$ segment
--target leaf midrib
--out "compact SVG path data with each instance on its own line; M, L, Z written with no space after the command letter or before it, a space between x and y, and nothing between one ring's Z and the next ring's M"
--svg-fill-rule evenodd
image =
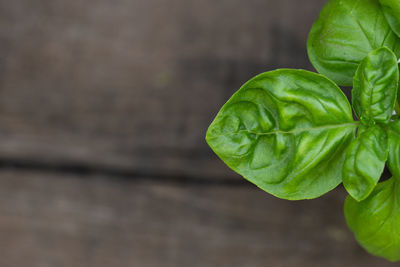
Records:
M226 136L238 134L245 133L253 134L261 136L279 134L293 134L301 132L307 132L321 130L327 129L331 129L347 127L358 127L360 124L360 122L355 122L351 123L347 123L341 124L329 125L314 127L302 128L298 128L288 131L276 130L268 132L258 132L246 130L242 130L225 134L219 134L221 135L210 137L213 138L217 138L222 136Z

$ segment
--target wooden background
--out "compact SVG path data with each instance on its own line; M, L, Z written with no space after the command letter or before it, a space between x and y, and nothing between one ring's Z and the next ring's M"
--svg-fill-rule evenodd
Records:
M343 213L344 189L340 188L317 200L293 202L276 199L254 187L225 167L205 144L204 138L207 127L220 107L241 84L260 72L282 67L312 69L306 56L306 40L308 32L325 0L169 0L0 0L0 267L18 267L81 266L193 267L322 266L398 266L368 255L357 244L345 224Z

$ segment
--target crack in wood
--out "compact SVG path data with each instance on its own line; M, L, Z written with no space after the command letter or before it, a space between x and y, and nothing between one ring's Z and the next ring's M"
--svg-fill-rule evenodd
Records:
M243 179L232 179L229 177L218 177L214 176L204 177L174 173L160 173L156 171L142 170L125 170L111 167L93 166L76 163L52 163L29 160L18 160L14 159L0 158L0 170L25 170L50 173L65 174L72 174L80 177L87 178L98 176L110 177L110 179L117 179L131 181L138 181L166 183L170 184L193 185L216 186L247 186L252 185Z

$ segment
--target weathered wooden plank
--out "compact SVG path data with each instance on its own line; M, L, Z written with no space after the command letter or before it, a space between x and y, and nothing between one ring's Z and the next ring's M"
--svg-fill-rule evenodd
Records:
M36 1L26 0L12 1L0 0L0 158L33 161L52 164L79 164L168 174L216 177L228 177L232 176L209 150L204 141L206 128L219 108L242 83L257 73L280 67L310 68L305 47L307 34L325 0L247 0L201 0L137 0L91 0L87 1L45 0Z
M14 171L0 171L0 267L53 266L95 267L124 266L156 267L197 266L239 267L248 266L301 267L328 266L333 267L350 266L355 267L398 266L368 255L356 244L344 221L342 210L344 191L339 189L317 200L294 202L279 200L251 187L194 186L188 185L143 183L100 177L82 177L47 173Z

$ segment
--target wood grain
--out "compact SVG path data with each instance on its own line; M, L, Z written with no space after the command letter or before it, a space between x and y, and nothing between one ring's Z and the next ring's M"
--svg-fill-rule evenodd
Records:
M188 266L198 267L289 266L303 267L326 266L333 267L350 266L354 267L397 266L369 255L359 247L345 225L342 207L345 194L340 188L317 200L293 202L276 199L253 187L199 186L145 182L133 182L97 176L73 176L50 173L14 171L0 171L0 266L6 267L45 266L103 267L116 266L165 267Z

